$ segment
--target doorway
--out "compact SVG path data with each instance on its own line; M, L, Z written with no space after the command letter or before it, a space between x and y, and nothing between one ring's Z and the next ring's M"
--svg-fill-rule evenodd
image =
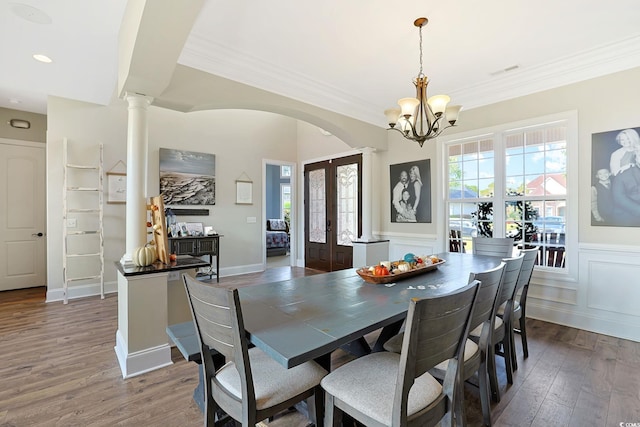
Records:
M267 160L264 163L264 184L263 223L266 227L263 242L265 246L265 268L273 268L293 265L294 255L295 210L292 210L294 194L295 163ZM271 225L278 224L278 231L271 230ZM281 226L284 222L285 227Z
M353 240L360 236L362 231L362 154L350 156L313 163L305 165L304 176L305 236L305 267L326 271L332 271L353 268Z
M46 286L46 234L45 223L46 219L45 198L45 143L39 143L4 139L0 139L0 291Z

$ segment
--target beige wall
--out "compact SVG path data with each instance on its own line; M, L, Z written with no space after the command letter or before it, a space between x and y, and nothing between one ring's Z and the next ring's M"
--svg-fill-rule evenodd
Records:
M3 138L37 142L46 142L47 120L47 115L21 111L0 107L0 137ZM12 128L8 122L12 119L26 120L30 122L30 128L26 129Z
M535 271L529 294L527 314L532 317L619 337L640 341L640 319L635 302L640 300L640 288L634 286L640 276L640 227L593 227L590 223L591 151L591 137L593 133L640 126L640 67L614 74L463 112L457 128L446 131L447 138L465 135L501 124L513 123L570 112L577 114L577 140L573 149L577 150L577 158L567 165L572 183L577 190L572 192L568 208L570 223L566 228L572 230L570 260L571 264L568 273ZM443 168L439 161L440 149L437 142L426 142L422 149L394 133L389 134L389 151L377 154L379 173L374 176L374 188L380 188L381 198L373 201L380 215L378 234L391 240L391 251L401 252L403 246L432 247L436 250L446 250L445 224L441 224L446 208L440 199L434 198L433 224L391 224L389 217L389 165L430 157L432 168L432 194L442 194L444 185Z
M299 133L297 120L276 114L256 111L238 110L218 110L184 113L151 106L148 111L149 127L149 150L147 184L148 196L157 195L159 191L159 175L158 158L159 148L172 148L216 154L216 206L205 206L211 211L208 217L183 217L178 219L212 225L221 235L221 266L228 274L262 269L262 159L274 159L296 163L300 144L302 153L317 153L315 140L306 149L304 141L298 144L299 139L312 134L327 139L317 130ZM110 106L101 106L52 97L48 107L49 130L47 159L50 171L47 183L47 208L49 233L48 244L48 280L51 299L62 287L62 189L62 139L67 137L72 151L90 154L91 148L101 141L104 145L104 168L107 172L121 160L126 162L127 108L125 101L117 100ZM121 204L105 204L105 281L115 285L116 275L113 263L119 260L125 251L125 206ZM235 181L245 173L253 182L253 205L235 205ZM330 145L322 148L328 154L334 146L343 151L349 147L335 139ZM257 218L255 223L248 223L253 218Z

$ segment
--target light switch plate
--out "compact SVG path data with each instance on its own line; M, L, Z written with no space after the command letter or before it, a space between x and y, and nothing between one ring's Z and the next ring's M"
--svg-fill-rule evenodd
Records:
M247 217L247 223L256 223L256 217Z

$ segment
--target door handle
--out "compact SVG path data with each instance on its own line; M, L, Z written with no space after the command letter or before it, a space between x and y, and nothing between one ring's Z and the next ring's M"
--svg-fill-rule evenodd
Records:
M326 230L327 232L331 232L331 220L327 220L326 223Z
M43 237L44 235L44 233L40 232L36 233L33 233L32 236L35 237Z

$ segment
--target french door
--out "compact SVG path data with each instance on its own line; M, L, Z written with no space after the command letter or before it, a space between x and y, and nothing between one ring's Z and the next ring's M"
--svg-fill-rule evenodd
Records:
M354 155L342 158L307 164L304 171L305 239L305 267L326 271L332 271L351 268L353 263L353 246L352 241L360 236L362 228L361 214L362 208L361 193L362 155Z

